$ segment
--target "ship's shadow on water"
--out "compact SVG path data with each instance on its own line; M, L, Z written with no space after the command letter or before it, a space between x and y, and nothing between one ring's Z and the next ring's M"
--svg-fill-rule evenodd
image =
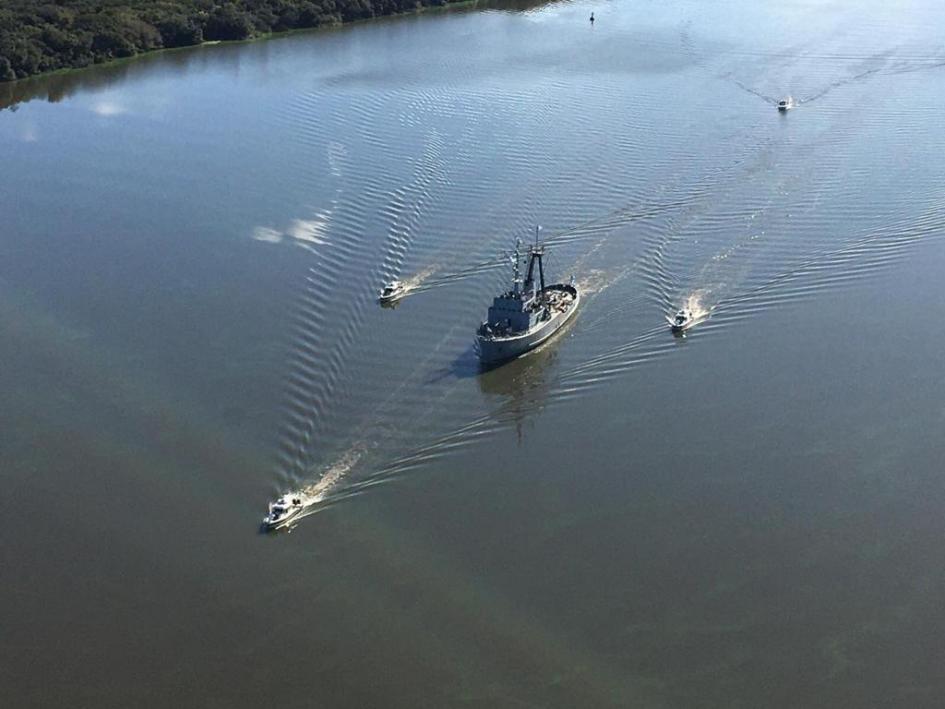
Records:
M436 384L450 378L465 380L476 377L483 371L474 342L470 343L449 365L433 372L426 382L428 384Z

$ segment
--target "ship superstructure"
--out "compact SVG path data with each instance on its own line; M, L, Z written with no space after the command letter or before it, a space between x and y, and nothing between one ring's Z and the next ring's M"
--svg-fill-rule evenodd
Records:
M536 228L536 240L527 253L527 266L524 279L521 268L523 261L519 242L516 246L513 262L514 270L512 288L495 298L488 312L486 321L481 324L477 332L477 343L480 359L484 364L495 364L518 356L532 349L548 339L568 321L576 311L580 299L578 290L574 283L546 285L544 269L544 246L538 242L538 232Z

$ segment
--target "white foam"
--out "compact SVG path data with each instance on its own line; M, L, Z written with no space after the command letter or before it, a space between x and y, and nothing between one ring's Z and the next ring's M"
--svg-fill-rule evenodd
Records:
M315 504L324 501L331 492L347 475L353 469L364 453L364 446L357 444L346 452L332 465L325 471L317 481L298 490L303 498L303 505L307 507Z
M680 308L689 310L692 314L692 321L694 325L709 317L713 308L706 304L709 292L704 289L699 289L683 297L680 302ZM673 323L672 312L666 316L667 322Z
M312 219L308 220L296 219L291 222L286 232L287 236L298 241L302 241L307 243L323 245L329 243L325 237L328 225L328 215L321 214Z
M255 240L268 243L280 243L283 239L283 233L270 227L258 226L253 229L252 238Z

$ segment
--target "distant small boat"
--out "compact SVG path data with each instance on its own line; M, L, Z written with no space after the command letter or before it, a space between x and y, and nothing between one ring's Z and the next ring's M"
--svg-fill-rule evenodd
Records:
M406 294L406 286L401 282L395 279L385 286L378 297L378 301L382 304L390 304L398 300Z
M682 332L690 327L694 323L694 319L692 311L684 308L679 310L672 319L666 318L669 320L671 329L674 332Z
M286 525L290 521L298 516L304 508L303 501L299 495L289 495L287 494L268 504L269 513L263 520L264 527L268 530L274 530Z
M784 112L788 111L796 106L796 103L792 96L788 96L778 101L777 107L779 111Z

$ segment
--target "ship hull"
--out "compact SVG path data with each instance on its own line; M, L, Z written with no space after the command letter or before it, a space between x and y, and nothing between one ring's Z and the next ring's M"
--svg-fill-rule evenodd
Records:
M495 365L516 358L537 347L549 339L565 325L575 314L579 306L580 296L576 288L571 285L558 284L549 286L544 290L561 290L573 295L573 302L566 310L554 314L550 319L523 333L499 337L488 337L481 334L477 336L477 349L481 363L485 365Z
M299 506L299 507L294 508L285 516L280 518L276 521L273 521L270 516L265 517L262 524L266 531L276 531L288 525L292 522L296 520L303 510L303 507Z

